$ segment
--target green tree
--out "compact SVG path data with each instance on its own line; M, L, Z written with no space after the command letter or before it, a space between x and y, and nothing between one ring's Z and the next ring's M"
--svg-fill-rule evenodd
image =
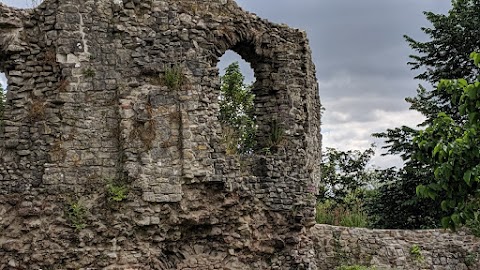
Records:
M424 80L435 86L441 79L453 79L464 78L471 83L480 74L480 70L470 60L469 56L471 52L480 50L480 0L452 0L452 7L447 14L436 14L432 12L423 12L431 23L433 27L424 27L420 29L431 39L425 42L417 41L405 34L405 38L411 48L415 50L417 54L409 56L413 60L408 63L413 69L420 69L424 71L415 77L415 78ZM457 107L451 106L449 94L436 88L428 92L424 87L420 86L415 97L407 98L407 102L411 103L411 108L420 112L427 117L425 124L431 124L431 120L435 118L439 112L444 112L451 116L455 121L460 121Z
M377 133L372 135L386 139L387 147L387 154L396 155L400 155L404 162L404 166L397 171L394 177L386 177L373 196L367 203L367 209L370 215L375 218L372 221L372 227L388 229L418 229L435 228L440 227L440 218L448 213L436 206L441 202L438 200L433 200L426 198L421 198L416 195L416 189L417 185L428 183L433 179L433 171L432 166L411 158L420 150L413 141L414 137L418 135L418 130L405 126L397 128L390 129L383 133Z
M405 37L411 48L417 51L418 55L411 55L412 61L409 63L413 69L423 69L424 71L415 77L434 84L438 83L441 79L453 79L464 78L468 81L474 81L479 74L480 69L471 62L469 56L471 52L480 50L480 0L452 0L452 7L447 14L436 14L432 12L424 12L425 16L431 23L433 27L424 27L420 29L431 39L425 42L417 41L405 34ZM445 93L439 90L438 95L442 95Z
M411 55L412 61L408 63L415 69L424 70L416 78L422 79L434 85L442 79L466 78L466 81L471 82L478 76L480 69L468 60L471 52L480 49L480 0L453 0L451 9L446 15L429 12L424 13L433 26L421 28L430 38L428 42L419 42L408 36L405 37L410 46L416 51L417 55ZM404 166L399 175L399 181L390 184L390 188L379 192L386 192L381 199L384 204L384 214L390 213L392 208L405 215L398 215L393 221L389 216L382 226L406 224L400 228L411 228L411 226L426 227L437 226L430 221L437 220L440 216L451 213L451 209L445 209L447 213L437 207L431 207L433 202L423 198L416 198L412 188L435 180L434 173L435 169L434 165L426 160L412 158L418 156L425 156L431 154L424 148L419 148L413 140L420 133L417 129L404 126L399 128L389 129L385 132L373 135L385 139L387 143L387 154L401 155L404 160ZM438 115L441 111L457 123L465 122L465 116L459 112L459 107L451 102L451 93L436 87L430 91L420 85L416 97L410 97L405 100L411 104L410 108L418 111L426 117L426 121L420 127L430 127ZM438 206L441 197L436 197L437 201L433 204ZM418 209L426 209L422 215ZM407 203L397 204L402 201Z
M340 203L344 202L346 197L350 194L360 189L363 189L374 181L374 171L367 168L368 164L375 153L372 147L364 151L354 150L343 151L333 148L327 148L322 157L321 169L322 173L323 194L320 195L320 199L329 199Z
M451 210L452 214L442 219L442 226L454 228L470 221L480 223L480 152L478 147L480 143L480 77L473 82L469 83L466 79L442 80L437 87L438 91L445 91L450 98L450 103L459 108L459 113L463 121L456 121L446 113L442 112L434 119L432 124L415 136L414 141L420 150L413 156L414 160L431 165L434 170L434 179L430 183L418 186L416 191L419 195L433 199L441 198L441 208L446 211ZM472 52L471 56L476 67L480 67L480 54Z
M353 150L343 151L332 148L327 148L323 156L321 165L323 189L320 193L317 204L317 214L316 219L318 223L322 223L354 227L365 227L370 225L370 222L375 219L369 215L368 202L372 201L371 197L375 194L375 189L381 181L388 181L395 177L396 171L392 168L384 170L379 170L368 165L375 153L373 148L366 149L365 151Z
M254 114L254 95L251 90L251 87L244 83L244 77L241 72L238 62L234 62L225 69L225 75L221 77L220 114L219 119L222 124L227 144L227 152L243 154L252 152L255 145L255 138L256 126Z
M428 183L429 175L428 172L422 178L422 174L429 171L423 170L420 164L414 165L411 163L398 171L385 172L384 180L365 202L365 208L371 219L370 223L372 227L386 229L418 229L435 228L440 227L440 220L446 213L438 207L440 200L433 200L416 196L416 186L422 183Z

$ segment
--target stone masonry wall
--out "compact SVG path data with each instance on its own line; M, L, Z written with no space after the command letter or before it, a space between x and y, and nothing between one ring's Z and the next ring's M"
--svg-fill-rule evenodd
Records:
M313 245L308 229L313 226L315 195L320 175L320 104L314 66L305 32L269 22L242 10L231 0L46 0L35 9L22 10L0 5L0 71L6 74L8 81L6 109L0 134L0 269L309 269L316 269ZM255 113L258 123L257 150L244 157L227 154L221 125L218 120L220 79L217 65L219 58L228 50L235 51L251 64L255 74Z
M379 269L400 269L413 270L418 269L455 270L480 269L480 239L463 231L455 233L443 230L373 230L361 228L351 228L326 225L315 225L311 231L315 247L318 269L328 270L343 265L357 265L375 266ZM417 248L418 252L412 251Z

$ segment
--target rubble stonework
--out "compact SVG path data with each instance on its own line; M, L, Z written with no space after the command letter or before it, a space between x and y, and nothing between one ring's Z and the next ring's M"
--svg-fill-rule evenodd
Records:
M480 239L465 231L453 232L441 229L421 230L388 230L340 227L317 224L311 230L316 252L318 269L325 270L334 269L342 265L359 265L374 266L380 269L410 270L421 269L448 270L473 270L480 269Z
M320 105L314 67L305 32L269 22L242 10L231 0L46 0L34 9L20 10L0 4L0 70L8 77L8 92L4 119L0 134L0 269L317 269L313 244L308 231L313 226L315 195L319 179L320 145ZM255 115L258 123L257 148L252 154L240 157L226 153L222 129L218 120L220 83L217 63L226 50L233 50L250 63L254 71ZM175 82L169 82L173 70ZM272 144L272 137L282 137Z

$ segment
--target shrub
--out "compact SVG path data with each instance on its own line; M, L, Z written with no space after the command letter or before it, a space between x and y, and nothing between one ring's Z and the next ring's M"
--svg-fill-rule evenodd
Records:
M343 207L336 205L331 201L329 200L324 201L326 202L318 202L316 206L316 223L321 224L338 225L341 216L344 216L345 212L345 210Z
M466 227L470 229L471 233L477 237L480 237L480 211L475 211L473 215L473 218L467 221L466 223Z

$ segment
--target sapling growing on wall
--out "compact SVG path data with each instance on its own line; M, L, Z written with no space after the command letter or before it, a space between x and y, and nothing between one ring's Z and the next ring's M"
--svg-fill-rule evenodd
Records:
M179 90L184 83L185 80L182 68L178 65L174 65L171 67L165 67L163 78L165 85L171 90Z

